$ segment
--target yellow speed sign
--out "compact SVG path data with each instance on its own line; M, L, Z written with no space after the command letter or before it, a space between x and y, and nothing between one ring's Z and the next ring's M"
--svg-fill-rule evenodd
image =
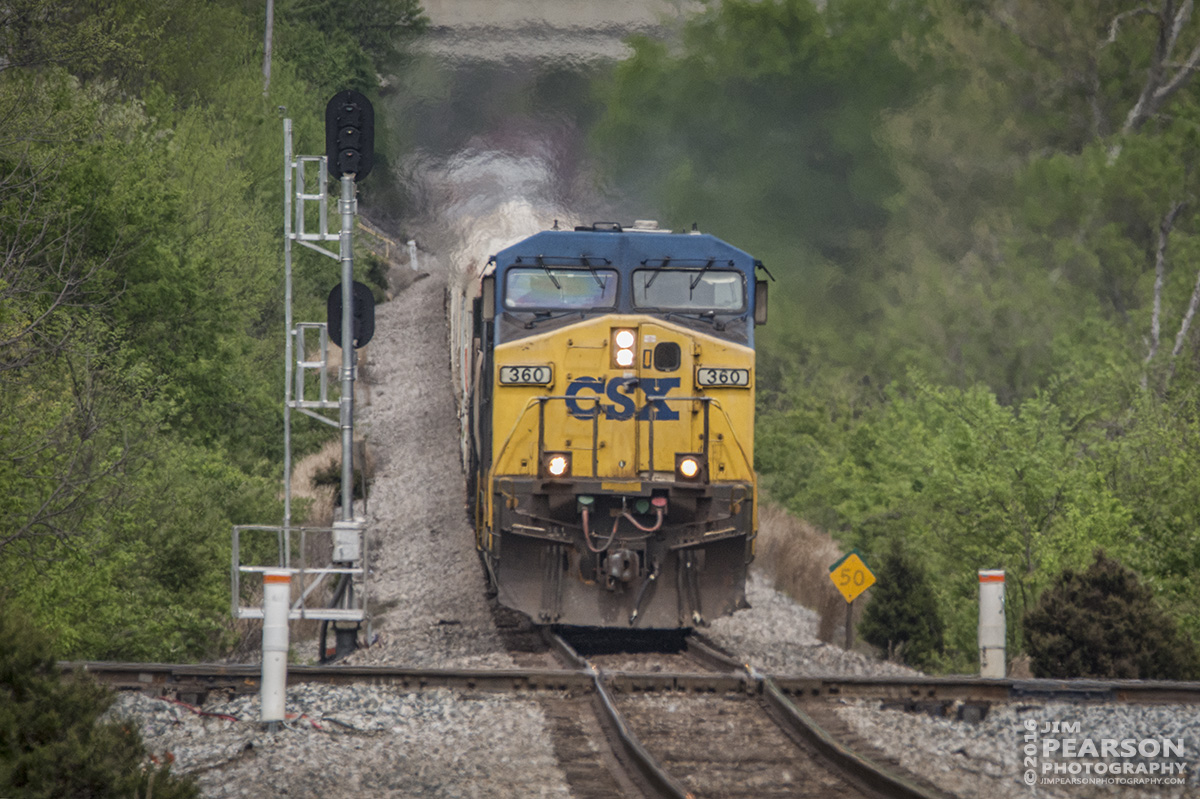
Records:
M848 603L852 601L876 582L875 576L867 566L857 550L853 550L834 563L830 568L830 577L836 587L843 595Z

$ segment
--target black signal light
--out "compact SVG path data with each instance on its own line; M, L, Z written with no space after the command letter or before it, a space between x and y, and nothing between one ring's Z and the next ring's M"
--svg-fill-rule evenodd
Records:
M357 182L363 179L369 174L373 165L374 120L373 107L368 99L360 93L352 90L345 90L335 95L328 103L326 109L326 154L331 174L338 178L347 174L354 174Z
M353 308L352 328L353 344L354 348L360 348L366 345L373 336L375 324L375 300L370 288L355 280L352 285L352 293L351 300ZM327 298L327 336L339 347L343 347L342 337L344 312L342 286L337 284L330 292Z

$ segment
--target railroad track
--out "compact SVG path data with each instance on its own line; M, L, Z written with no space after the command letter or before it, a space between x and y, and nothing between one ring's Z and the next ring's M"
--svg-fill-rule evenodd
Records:
M990 680L953 678L786 678L757 674L695 635L669 651L625 652L601 651L580 655L567 639L552 636L543 648L529 647L519 668L503 670L459 669L413 669L373 666L296 666L289 671L290 682L390 685L409 692L443 688L470 694L485 691L534 696L541 702L561 765L579 799L615 799L644 796L694 797L762 796L937 797L944 795L875 752L862 753L859 741L850 749L830 707L838 699L868 698L896 707L946 713L952 708L981 711L997 703L1053 701L1171 703L1200 703L1200 683L1113 681ZM103 663L62 663L63 670L82 670L114 688L174 697L192 704L201 704L207 695L256 693L260 674L258 666Z
M930 799L946 796L933 787L857 753L837 742L785 695L771 679L743 665L697 634L689 637L677 652L622 653L616 663L622 670L607 672L602 666L615 658L605 653L582 656L560 635L550 637L554 650L568 666L594 677L597 714L618 749L618 759L642 787L642 795L657 797L729 797L751 795L758 797L896 797ZM674 663L691 664L710 671L710 690L687 690L654 678L671 674Z

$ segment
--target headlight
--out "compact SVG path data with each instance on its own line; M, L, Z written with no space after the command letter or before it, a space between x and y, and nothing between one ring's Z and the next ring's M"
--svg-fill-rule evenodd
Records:
M631 329L615 329L612 336L612 361L614 366L618 368L630 368L634 365L636 358L635 352L637 341L636 332Z
M690 481L695 481L703 478L703 472L701 456L696 454L676 454L676 474L679 479Z
M543 457L544 473L552 477L563 477L569 475L571 464L571 454L560 452L547 452Z

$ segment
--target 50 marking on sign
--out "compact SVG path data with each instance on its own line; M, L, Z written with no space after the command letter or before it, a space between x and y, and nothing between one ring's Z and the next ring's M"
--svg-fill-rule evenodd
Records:
M857 550L853 550L833 564L830 568L830 577L834 584L843 595L847 602L851 602L865 590L875 583L875 577L864 561L861 555Z
M553 376L553 367L548 365L538 366L501 366L499 370L499 382L503 385L546 385L552 382Z

